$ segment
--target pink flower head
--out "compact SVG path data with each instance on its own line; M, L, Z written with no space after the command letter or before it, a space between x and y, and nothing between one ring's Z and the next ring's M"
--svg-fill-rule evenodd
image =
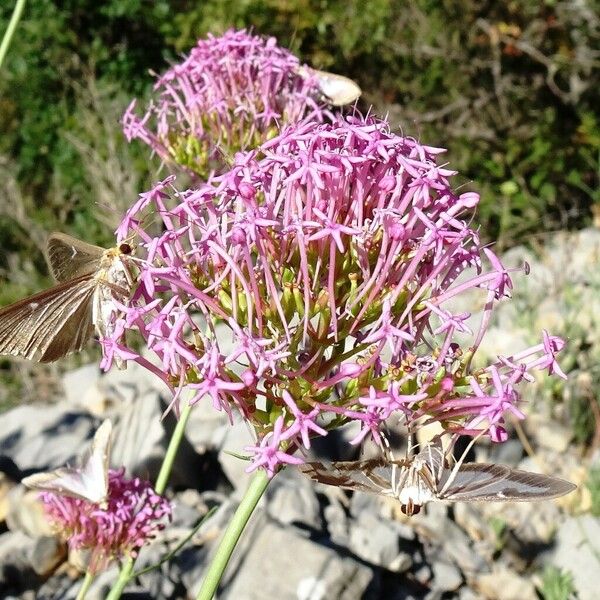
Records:
M140 263L139 284L128 309L136 317L124 321L139 330L164 370L163 379L175 387L194 390L193 402L209 401L219 410L238 410L254 429L258 439L251 468L262 466L273 474L299 446L309 447L311 438L352 420L361 426L357 441L368 435L378 441L386 418L399 417L410 423L419 419L438 419L449 431L495 428L491 435L498 439L504 413L519 414L514 386L532 366L557 370L554 357L561 346L551 338L531 352L540 358L521 367L518 356L508 357L491 370L471 373L470 365L496 300L511 287L507 271L489 249L483 249L471 224L476 193L457 194L452 187L453 172L437 163L441 150L392 133L386 122L356 114L352 117L291 125L257 151L238 155L232 169L200 187L163 198L169 181L144 197L157 199L148 209L162 217L165 231L156 237L136 224L135 229L149 253L148 263ZM472 334L474 339L463 351L464 336L471 335L467 313L455 314L446 302L472 288L479 289L486 300L481 328ZM135 206L125 221L140 224L143 211ZM149 312L139 308L161 299Z
M170 502L155 492L149 483L136 478L131 480L124 477L124 469L116 470L110 469L108 477L108 495L105 508L86 500L50 492L42 492L40 495L45 511L55 528L68 543L71 549L82 549L91 551L90 570L96 572L103 570L111 560L136 555L140 548L150 541L164 527L171 516L172 508Z
M154 87L154 97L141 118L135 112L135 101L131 103L123 117L123 129L128 140L139 139L151 147L165 163L177 165L202 178L206 177L213 171L222 171L233 159L236 152L254 148L276 135L280 127L307 117L320 120L322 116L317 100L321 97L316 81L302 72L298 59L287 50L278 46L274 38L265 38L250 34L244 30L230 30L223 35L200 40L183 61L175 65L159 78Z

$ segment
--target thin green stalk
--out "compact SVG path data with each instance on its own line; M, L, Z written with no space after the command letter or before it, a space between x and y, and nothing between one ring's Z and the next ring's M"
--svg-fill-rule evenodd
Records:
M244 496L225 532L200 588L195 600L212 600L235 547L256 506L266 489L270 481L265 470L261 469L256 471Z
M80 589L77 595L76 600L84 600L87 593L95 577L95 574L88 570L83 581Z
M155 491L159 494L163 494L166 488L176 455L184 436L186 426L191 413L192 407L186 402L180 416L170 441L157 478L155 486Z
M26 0L17 0L17 1L7 28L0 45L0 69L2 65L12 38L22 14Z
M182 411L170 441L154 488L156 492L162 495L166 488L176 455L184 435L185 429L190 416L192 407L186 402ZM129 557L123 564L120 571L119 576L106 599L107 600L118 600L132 576L135 563L135 558Z
M113 586L106 600L118 600L131 578L135 562L135 558L129 556L122 565L120 570L118 579Z

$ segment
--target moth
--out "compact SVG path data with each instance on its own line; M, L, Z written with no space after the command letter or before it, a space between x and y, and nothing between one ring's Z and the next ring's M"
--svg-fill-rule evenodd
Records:
M347 77L333 73L322 71L305 66L301 66L298 71L300 75L306 78L315 78L320 91L333 106L341 106L352 103L359 98L362 93L361 89L354 81Z
M75 467L66 466L53 471L34 474L23 479L22 483L28 487L61 495L82 499L97 504L101 507L105 507L108 495L108 474L110 455L112 431L112 422L107 419L101 425L96 432L90 448L83 454Z
M52 233L47 242L47 260L51 271L58 284L51 288L0 309L0 354L18 356L39 362L52 362L83 347L95 330L100 338L108 337L112 331L116 313L115 300L121 303L127 303L134 282L130 260L133 249L127 242L115 248L106 249L84 242L63 233Z
M361 461L347 461L327 463L311 462L300 465L300 470L312 479L322 483L347 489L363 491L395 498L400 502L402 512L409 516L417 514L423 505L431 501L461 501L465 502L482 501L531 501L555 498L572 492L577 486L561 478L514 469L503 465L483 463L463 463L461 458L451 469L440 441L435 441L425 446L417 455L400 460L394 460L384 456Z

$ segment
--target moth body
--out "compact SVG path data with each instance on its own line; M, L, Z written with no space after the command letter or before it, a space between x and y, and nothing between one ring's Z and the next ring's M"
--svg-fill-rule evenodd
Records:
M131 250L125 255L120 247L106 250L100 260L99 268L95 276L96 284L92 304L92 322L99 337L104 338L109 337L114 331L115 321L119 311L115 301L121 304L127 303L133 286L134 281L128 261L128 256ZM127 245L123 245L126 250L131 248Z
M350 104L357 100L362 93L361 88L351 79L345 76L325 71L318 70L305 65L298 68L299 74L305 78L311 77L315 79L322 95L326 98L328 102L334 106L341 106Z

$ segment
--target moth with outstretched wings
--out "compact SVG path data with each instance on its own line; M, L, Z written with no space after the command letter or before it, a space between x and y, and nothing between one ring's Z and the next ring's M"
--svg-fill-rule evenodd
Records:
M47 260L58 285L0 309L0 355L13 355L40 362L52 362L72 352L82 349L95 330L101 338L110 336L115 309L114 300L127 303L134 282L129 262L132 249L126 242L115 248L107 249L92 245L62 233L54 233L49 238L47 248Z
M577 488L574 484L559 478L515 469L502 465L483 463L463 463L459 460L451 469L446 460L446 456L440 441L427 444L417 455L400 460L394 460L383 456L378 458L359 461L346 461L326 463L310 462L300 465L300 470L315 481L345 489L363 491L395 498L400 501L402 511L409 516L417 514L425 503L432 501L529 501L549 499L565 495Z
M91 446L81 457L76 466L65 466L50 472L37 473L23 479L22 483L28 487L57 494L86 500L102 507L106 504L108 493L108 474L110 458L112 427L111 421L107 419L101 425L96 432Z

